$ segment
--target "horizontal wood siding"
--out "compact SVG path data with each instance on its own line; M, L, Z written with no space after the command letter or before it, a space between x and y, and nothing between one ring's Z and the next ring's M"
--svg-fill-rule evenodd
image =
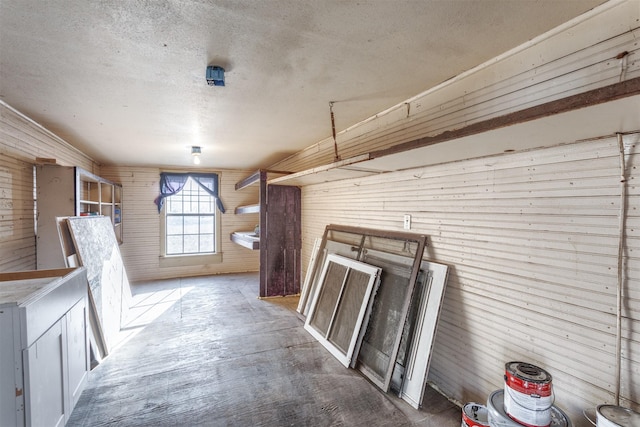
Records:
M640 11L637 0L610 2L581 17L478 67L338 133L337 138L339 154L343 159L393 146L427 136L432 136L528 108L640 76L640 43ZM275 164L272 168L297 172L333 162L334 158L334 139L327 138ZM335 114L339 117L339 104L335 104ZM620 60L615 57L626 52L626 56Z
M35 268L34 202L33 183L33 165L27 162L21 161L7 157L0 157L0 272L17 271Z
M53 158L61 165L77 165L89 170L96 170L97 166L91 159L55 135L6 104L0 101L0 272L31 270L36 268L35 206L34 201L34 166L36 157Z
M315 238L321 236L328 223L396 230L403 230L403 214L411 214L412 231L429 235L425 258L451 266L429 378L442 392L460 402L485 401L490 392L502 388L505 362L523 360L546 368L553 375L557 406L567 411L579 427L583 409L614 401L616 350L616 295L620 197L620 165L616 138L606 138L555 147L457 162L362 178L303 187L303 271L309 258ZM640 257L640 225L637 181L638 147L629 158L629 217L627 223L627 254L623 334L623 403L637 408L640 402L640 290Z
M640 189L638 185L640 178L640 134L625 136L625 147L627 154L626 163L627 197L624 256L623 273L624 271L622 315L622 334L623 338L621 352L622 367L621 388L622 404L628 407L628 398L633 398L632 406L638 411L640 369L640 310Z
M154 200L159 193L159 179L161 170L157 168L141 168L104 166L100 172L103 177L123 185L123 207L122 212L123 242L121 249L128 276L131 281L149 280L213 274L253 271L259 271L259 251L252 251L231 242L229 236L232 231L253 230L258 222L258 214L234 215L234 209L238 206L247 205L257 202L257 185L240 191L235 191L235 183L250 174L250 171L213 171L220 175L220 194L227 213L221 215L221 241L223 256L223 263L198 266L170 267L161 268L159 263L160 249L160 218Z
M34 164L36 157L56 159L57 164L68 166L79 166L94 173L99 170L99 166L89 157L31 119L1 101L0 102L0 155L10 157Z

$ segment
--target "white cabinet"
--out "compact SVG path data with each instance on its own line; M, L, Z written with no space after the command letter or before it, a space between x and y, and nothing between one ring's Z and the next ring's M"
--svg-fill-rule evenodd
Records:
M118 243L122 243L122 186L107 180L78 167L70 167L48 164L36 166L36 184L37 192L36 196L37 218L37 269L43 269L62 268L66 266L65 255L61 247L57 221L58 217L101 215L110 217Z
M65 353L63 331L64 318L57 322L34 343L30 347L23 351L24 376L25 388L25 417L26 425L39 426L49 425L54 426L63 426L65 422L65 408L66 404L64 394L63 357Z
M89 368L87 329L87 289L86 268L73 269L47 270L0 274L0 418L3 426L63 426L68 419L87 381Z

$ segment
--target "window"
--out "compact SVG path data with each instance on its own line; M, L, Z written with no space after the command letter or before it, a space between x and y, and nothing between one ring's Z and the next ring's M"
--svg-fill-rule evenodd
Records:
M165 217L165 255L207 254L216 253L216 213L215 198L207 193L202 187L189 178L180 192L165 199L166 206Z
M334 254L328 254L325 262L320 280L320 286L316 293L304 327L316 339L335 357L346 367L350 367L355 350L356 344L372 294L375 294L375 287L379 284L380 268Z
M222 254L220 250L220 226L219 213L224 212L224 208L218 196L218 178L216 174L168 173L162 173L160 183L161 195L155 200L161 215L161 248L160 267L170 267L213 263L222 261Z

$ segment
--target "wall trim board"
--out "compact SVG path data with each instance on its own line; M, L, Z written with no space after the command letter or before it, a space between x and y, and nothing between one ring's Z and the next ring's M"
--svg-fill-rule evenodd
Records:
M88 162L92 167L87 168L93 172L93 166L99 167L99 164L89 156L34 120L0 99L0 116L3 116L1 121L4 127L9 125L9 116L12 116L11 121L18 121L23 123L26 127L39 133L47 140L56 145L65 152L71 152L76 156L82 157L85 161L83 165L73 164L68 164L71 166L79 166L86 167ZM29 159L35 161L35 157L43 157L42 153L32 153ZM16 129L17 133L23 133L27 129ZM45 155L52 158L56 151L49 153Z
M369 156L373 159L410 150L478 134L568 112L625 98L640 94L640 76L632 79L592 90L511 113L479 122L457 129L449 130L437 135L423 137L387 148L371 152Z

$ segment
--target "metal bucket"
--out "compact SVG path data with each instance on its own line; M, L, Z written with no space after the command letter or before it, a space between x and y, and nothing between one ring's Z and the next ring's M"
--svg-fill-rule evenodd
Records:
M462 411L462 422L461 427L489 427L488 416L488 412L486 406L480 404L474 403L468 403L463 406Z

